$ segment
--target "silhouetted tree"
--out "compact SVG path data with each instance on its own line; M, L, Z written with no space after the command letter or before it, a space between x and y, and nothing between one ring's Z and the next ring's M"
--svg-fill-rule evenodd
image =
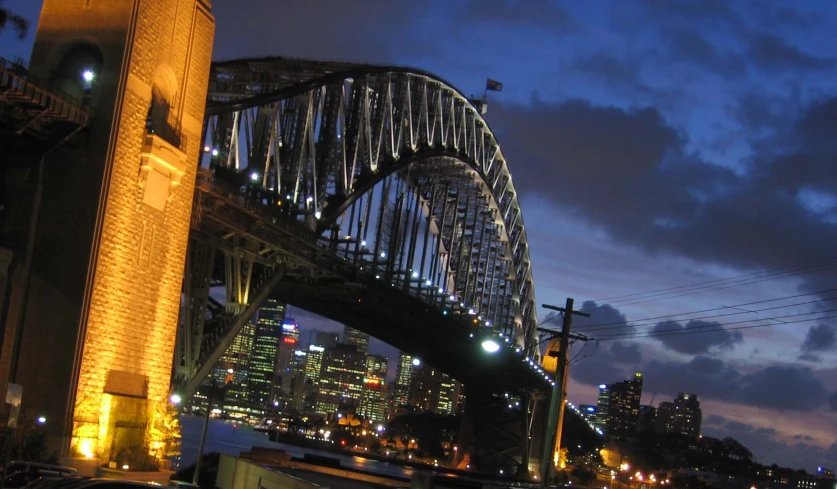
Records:
M10 25L17 33L19 38L21 39L25 38L28 32L29 24L28 20L10 11L6 8L2 6L2 0L0 0L0 35L4 32L6 27Z

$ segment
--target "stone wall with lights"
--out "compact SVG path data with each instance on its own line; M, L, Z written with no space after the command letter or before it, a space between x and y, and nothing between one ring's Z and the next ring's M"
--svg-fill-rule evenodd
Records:
M78 52L101 60L100 66L79 72L85 99L92 107L95 122L91 130L49 156L45 199L36 242L34 272L22 335L17 382L24 385L24 404L55 421L49 427L66 455L108 462L127 444L146 444L153 453L163 449L159 426L167 402L195 180L215 24L207 0L140 0L115 2L96 0L45 0L31 62L31 75L46 84L57 83L55 72L71 65ZM147 126L153 93L166 103L158 130ZM5 355L0 370L9 364Z

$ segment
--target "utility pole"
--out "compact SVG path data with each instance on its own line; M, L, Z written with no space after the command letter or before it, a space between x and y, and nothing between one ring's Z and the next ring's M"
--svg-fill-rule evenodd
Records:
M561 312L563 317L563 322L560 337L557 366L555 378L555 386L553 387L547 421L547 427L544 448L541 459L541 475L540 488L547 488L552 474L553 462L553 455L556 450L560 450L564 412L564 394L566 390L566 383L568 376L568 352L572 319L573 315L577 315L590 318L589 314L577 311L573 311L574 299L567 298L565 308L543 304L542 307Z

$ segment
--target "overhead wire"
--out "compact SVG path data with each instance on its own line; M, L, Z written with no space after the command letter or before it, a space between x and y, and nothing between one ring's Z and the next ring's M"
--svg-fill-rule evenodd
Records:
M735 312L705 316L689 317L679 317L708 312L735 309L753 305L786 300L837 291L837 288L813 292L756 301L695 311L645 318L630 322L624 321L577 326L578 330L584 333L596 333L601 331L643 326L652 326L659 323L655 320L664 319L671 321L685 321L700 320L744 314L755 314L765 311L807 305L835 300L837 296L795 303L752 310L751 311L743 310Z
M595 338L602 341L612 340L640 338L648 338L688 334L697 334L748 329L791 324L837 318L837 315L832 315L791 321L783 321L778 325L774 323L749 325L727 328L723 326L746 323L755 320L749 320L730 323L707 325L707 329L697 329L704 327L700 326L687 329L675 329L656 331L625 333L627 334L616 334ZM804 313L760 319L757 321L777 321L783 318L796 317L803 315L818 314L837 311L837 309L826 310L808 313ZM716 327L710 330L708 326Z
M795 275L811 273L837 266L837 256L829 259L799 265L758 272L704 282L637 293L596 299L595 302L607 302L614 306L623 307L631 305L685 296L743 286Z

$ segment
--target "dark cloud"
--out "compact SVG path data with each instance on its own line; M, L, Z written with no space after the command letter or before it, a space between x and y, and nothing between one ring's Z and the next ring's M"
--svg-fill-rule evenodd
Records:
M809 412L817 409L829 402L829 394L822 382L814 374L812 370L806 368L790 366L768 366L750 373L744 374L722 360L698 355L687 363L652 361L646 364L643 369L645 383L644 388L650 392L675 393L684 391L691 392L703 397L771 409Z
M578 310L589 315L589 317L575 316L573 320L573 331L585 334L595 334L595 331L603 327L602 325L607 325L608 331L617 331L621 334L635 332L634 328L628 323L626 315L616 308L608 304L598 304L594 301L585 301Z
M809 328L804 341L800 348L803 353L824 352L834 350L837 345L837 328L832 324L823 324L814 325Z
M315 2L292 2L284 4L259 0L240 0L233 2L216 2L213 7L217 27L214 59L223 59L260 56L282 56L331 60L382 63L395 62L399 53L413 51L433 53L438 48L433 42L434 36L417 34L416 30L433 7L429 4L416 4L409 2L394 2L386 0L366 0L360 9L355 3L338 0L323 0Z
M767 32L761 32L753 35L748 48L748 57L757 67L772 72L788 70L823 70L832 68L835 60L814 56L804 52L798 47L775 34Z
M718 427L708 426L702 430L704 435L719 438L731 436L750 449L758 461L768 454L780 461L780 465L796 469L805 469L810 471L818 466L826 466L837 458L837 443L825 448L803 442L813 441L812 437L806 435L794 437L794 443L789 443L776 438L775 430L769 429L758 429L744 423L733 422L738 430L733 432L724 426Z
M743 341L743 335L738 331L729 331L722 328L720 323L696 320L683 324L673 321L668 321L659 323L651 329L652 333L659 334L655 338L667 347L677 352L694 355L707 353L713 348L732 349L735 344Z
M494 106L492 114L520 191L536 193L607 231L614 240L643 248L650 253L669 252L700 260L744 268L787 266L790 257L828 257L837 246L837 226L799 197L802 189L811 188L830 196L837 187L837 178L832 163L837 157L837 140L829 136L837 120L837 98L817 101L801 112L789 133L768 153L753 156L753 170L741 175L694 157L686 149L687 138L667 123L654 109L625 110L611 107L598 107L580 100L552 103L537 100L530 106Z
M619 341L615 341L611 346L610 351L615 362L626 364L639 364L643 358L639 343L623 343Z
M750 432L755 431L751 425L735 421L729 421L725 426L726 430L734 433L737 432Z
M830 396L829 401L830 407L833 411L837 411L837 391Z
M780 366L771 366L743 376L739 379L738 387L734 396L741 402L753 405L785 410L811 411L821 406L827 401L828 393L822 382L814 376L810 369L798 367Z
M794 440L807 441L812 441L815 439L814 438L808 435L797 434L792 437Z
M461 16L467 21L508 26L518 26L526 28L538 27L563 34L573 31L578 27L576 22L570 14L554 2L549 0L497 0L486 2L479 0L465 3Z
M720 415L715 414L711 414L705 418L705 423L712 425L720 425L722 426L726 424L728 420L724 417Z

